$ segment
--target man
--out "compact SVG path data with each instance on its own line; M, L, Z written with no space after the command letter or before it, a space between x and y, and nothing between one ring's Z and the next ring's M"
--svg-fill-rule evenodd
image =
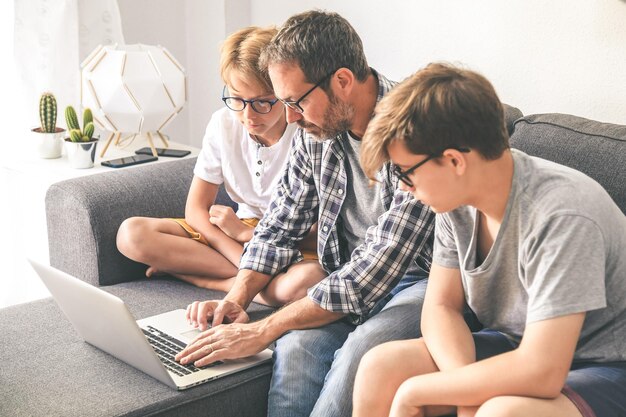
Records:
M225 321L244 322L248 320L245 310L257 293L266 286L271 290L273 276L301 259L297 245L315 221L318 226L318 255L325 278L310 289L308 295L259 322L215 327L205 332L178 357L183 363L194 362L201 365L223 359L247 356L258 352L276 340L273 377L269 397L269 416L350 416L353 381L360 358L370 348L386 341L416 337L419 333L419 313L425 287L423 280L429 269L432 250L433 215L428 208L405 193L396 191L397 183L388 164L379 173L380 183L371 188L358 160L360 142L379 99L391 89L392 83L367 65L360 38L346 20L334 13L311 11L290 17L264 53L262 61L268 69L276 95L287 107L287 122L298 122L302 130L295 140L283 179L271 204L244 253L234 287L222 301L195 302L188 309L188 317L203 330L212 316L214 326Z
M371 175L387 159L393 161L403 188L437 212L433 261L422 317L423 339L385 343L368 353L361 362L355 384L354 417L447 415L457 410L459 416L605 417L626 415L626 262L626 218L605 190L597 182L575 170L510 149L501 105L491 84L479 73L434 63L406 80L382 101L364 139L363 162L365 172ZM473 334L463 321L462 311L466 301L486 328ZM385 378L384 386L370 383Z

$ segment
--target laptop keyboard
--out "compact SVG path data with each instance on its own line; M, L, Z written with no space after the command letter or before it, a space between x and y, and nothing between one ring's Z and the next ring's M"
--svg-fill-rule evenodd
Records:
M184 343L157 329L151 326L147 326L147 328L142 330L148 341L157 354L159 358L166 368L177 375L182 376L189 375L202 369L204 369L223 363L219 361L203 367L195 367L193 364L183 365L175 361L174 357L186 347Z

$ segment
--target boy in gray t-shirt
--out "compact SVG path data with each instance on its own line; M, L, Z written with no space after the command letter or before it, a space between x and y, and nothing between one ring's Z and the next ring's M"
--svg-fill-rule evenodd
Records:
M423 339L386 343L370 351L361 362L354 387L354 416L385 416L444 415L457 412L460 417L474 416L531 415L535 417L626 416L626 291L626 217L599 184L578 171L510 149L501 105L491 84L478 73L440 64L432 64L403 82L381 102L363 140L361 160L369 176L381 162L391 159L403 188L437 212L433 261L422 316ZM463 319L463 309L469 305L485 329L472 334ZM385 386L370 383L385 378Z

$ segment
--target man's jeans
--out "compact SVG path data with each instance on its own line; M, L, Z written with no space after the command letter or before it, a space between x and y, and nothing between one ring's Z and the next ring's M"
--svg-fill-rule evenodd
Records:
M333 417L352 416L352 394L354 381L360 360L367 351L383 342L420 337L420 326L421 312L427 281L424 277L405 276L389 296L382 300L372 311L368 320L363 324L356 326L341 320L319 328L289 332L276 341L273 372L269 396L268 417ZM371 381L379 385L382 381Z

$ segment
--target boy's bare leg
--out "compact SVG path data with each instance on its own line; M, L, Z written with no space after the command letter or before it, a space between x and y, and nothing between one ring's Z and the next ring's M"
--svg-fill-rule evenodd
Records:
M118 232L117 241L118 249L126 256L136 261L151 265L148 274L152 274L156 271L177 276L198 285L197 279L205 279L222 280L234 277L237 272L237 267L219 252L212 248L189 238L186 232L177 223L166 219L144 218L137 217L125 220ZM226 239L230 239L232 243L227 243L226 247L230 252L231 257L236 256L237 249L240 256L243 249L241 245L224 235Z
M495 397L489 400L479 407L475 417L522 416L545 417L583 417L577 408L565 395L561 394L555 399L544 399L524 397L508 396Z
M276 275L264 289L255 297L254 301L267 305L276 307L291 303L306 296L308 288L312 287L326 277L326 273L317 260L303 260L289 267L286 272Z
M421 339L388 342L373 349L363 357L355 380L353 417L366 416L388 416L392 402L397 390L403 382L412 377L439 371L431 357L426 346ZM511 396L494 397L478 407L463 407L458 410L460 417L496 417L501 416L514 417L518 416L553 417L582 417L576 406L562 393L555 399L545 399ZM421 409L422 416L441 416L455 413L456 407L440 406L428 406ZM385 381L384 385L374 381Z
M421 338L408 340L388 342L378 346L368 352L362 359L355 379L353 417L385 417L389 416L391 405L397 390L403 382L414 376L439 371ZM421 410L421 416L441 416L455 413L456 407L438 406Z

